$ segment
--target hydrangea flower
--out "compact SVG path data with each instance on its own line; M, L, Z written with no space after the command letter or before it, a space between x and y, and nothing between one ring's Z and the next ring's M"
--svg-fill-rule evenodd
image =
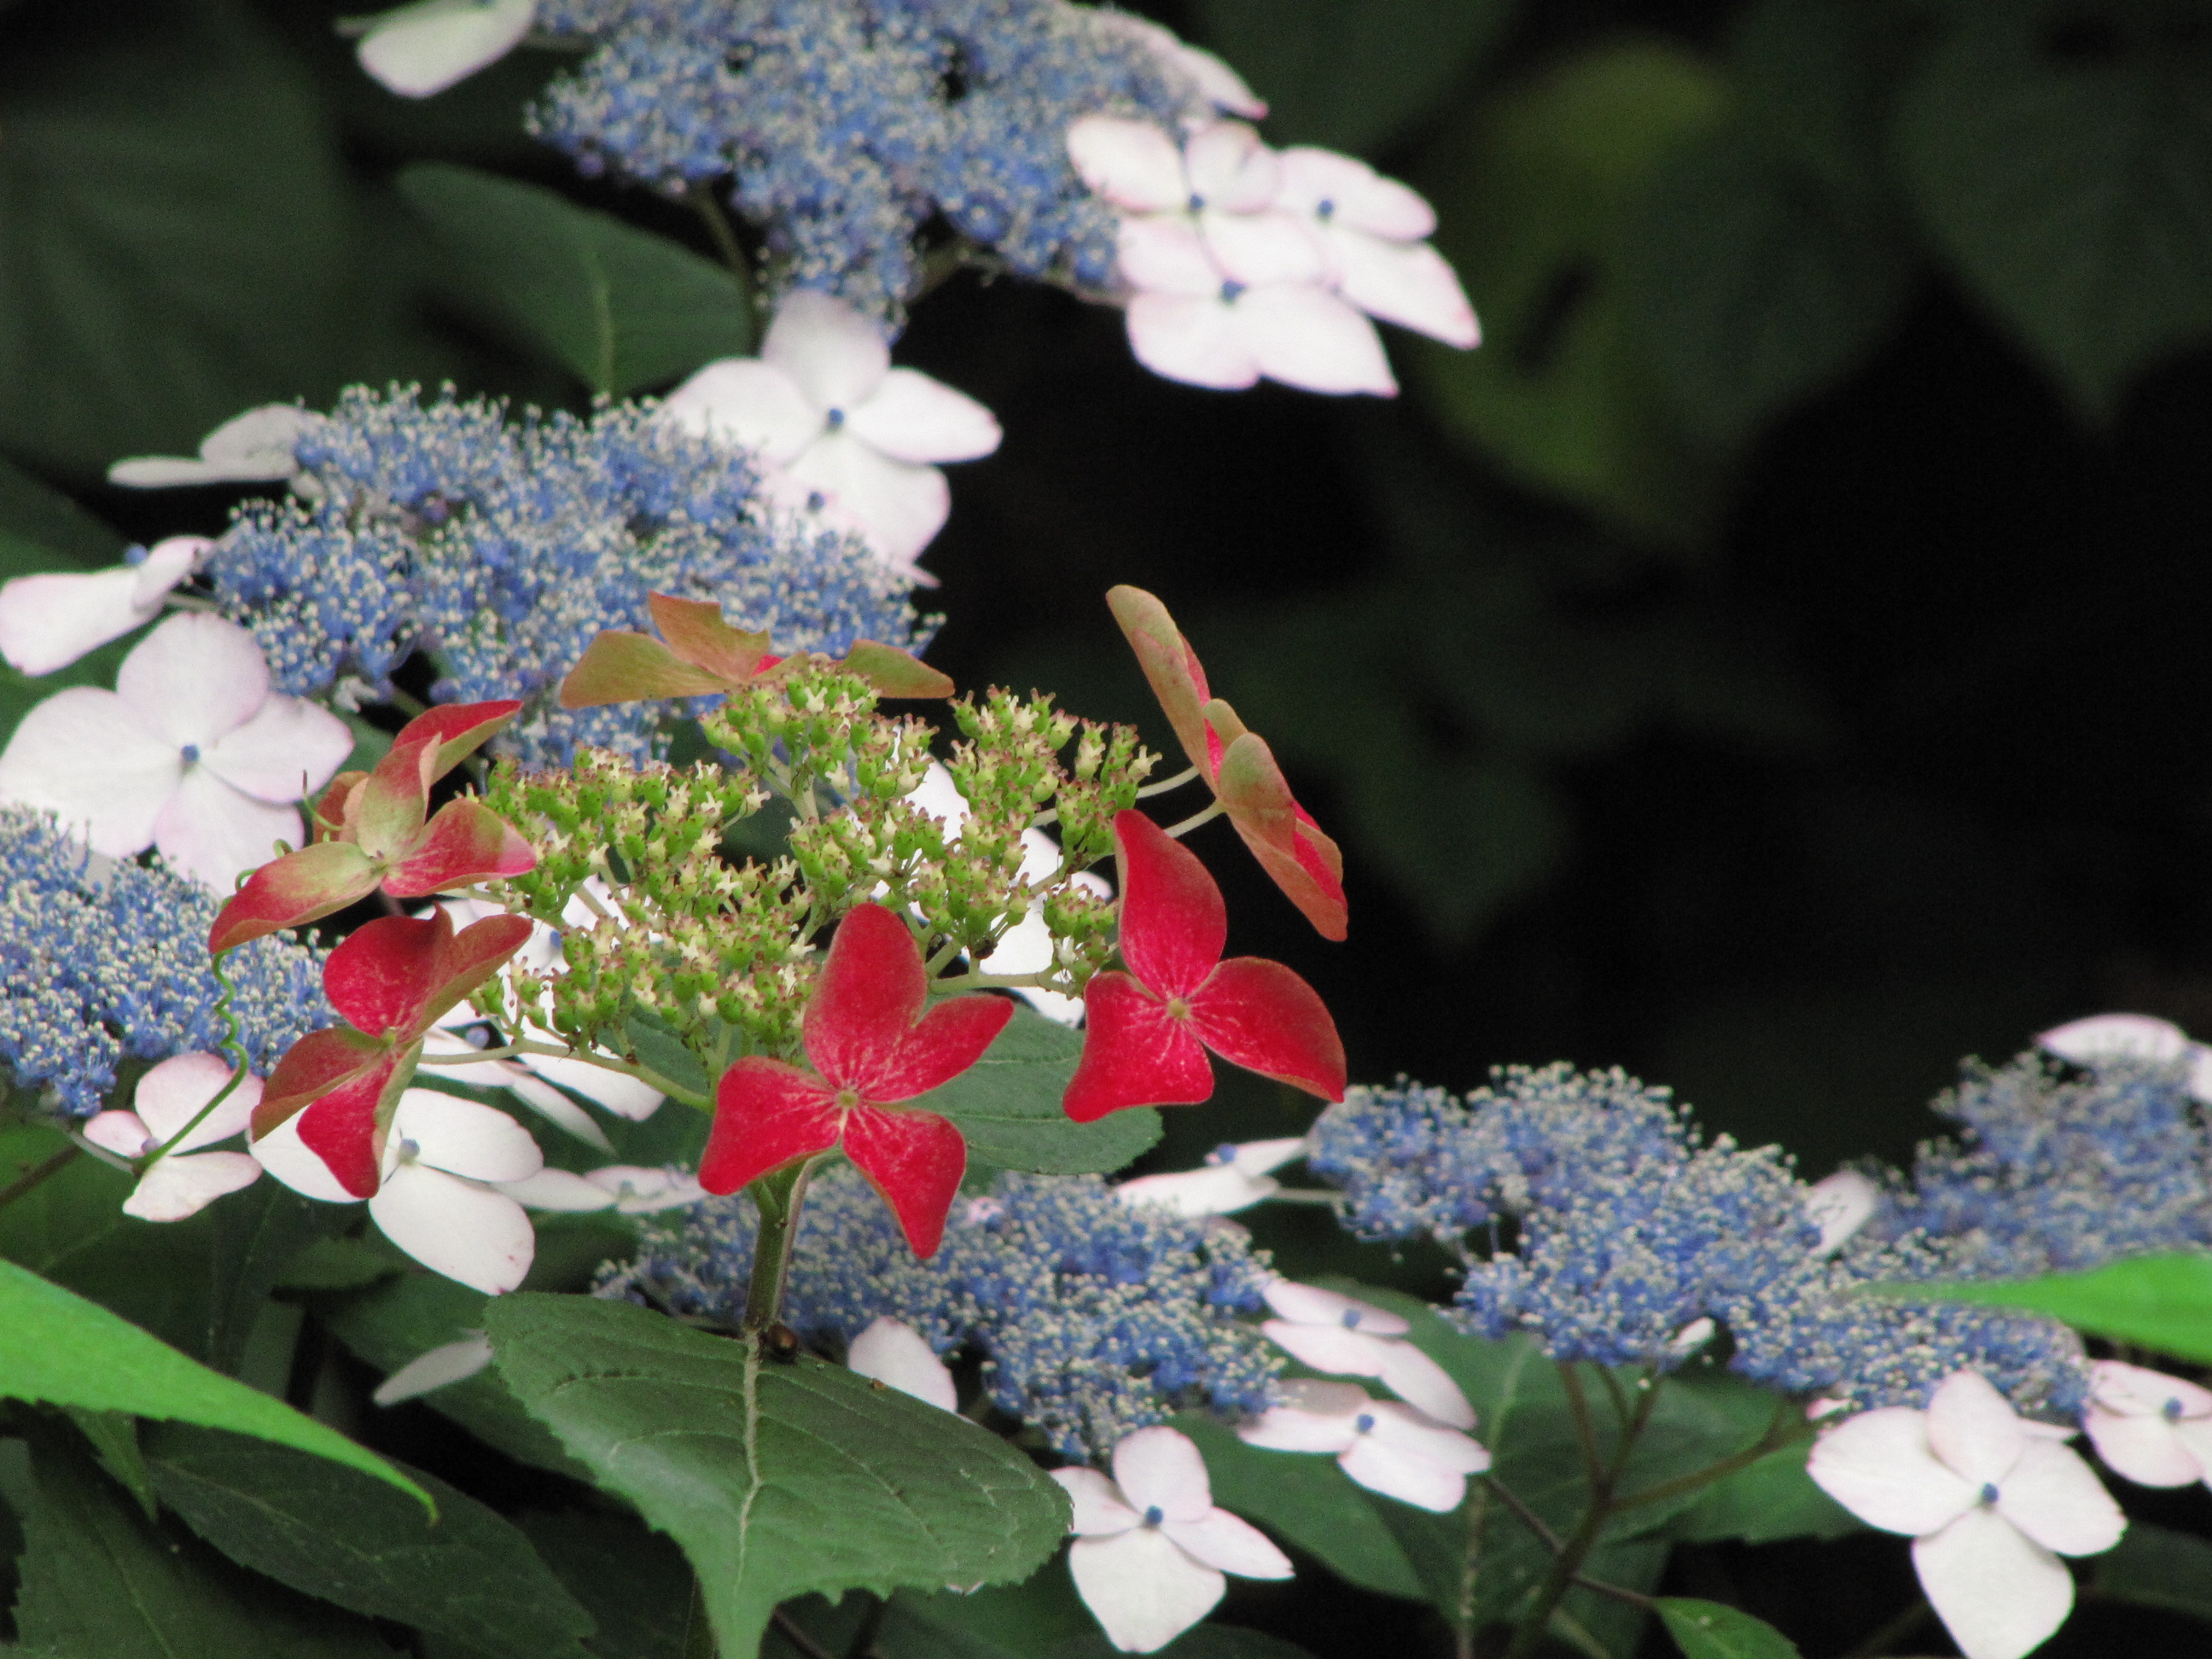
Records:
M2117 1361L2101 1360L2093 1364L2091 1395L2081 1415L2082 1425L2100 1459L2115 1472L2138 1484L2166 1488L2212 1480L2212 1390L2163 1373Z
M185 1219L218 1198L252 1183L261 1168L246 1152L205 1150L244 1132L263 1091L261 1082L248 1073L210 1112L145 1170L122 1207L125 1213L149 1221L167 1222ZM149 1069L134 1088L132 1110L106 1109L87 1120L82 1133L90 1143L135 1162L176 1138L229 1085L234 1067L219 1054L195 1053L173 1056Z
M1490 1468L1490 1454L1469 1436L1408 1404L1376 1401L1355 1384L1298 1380L1285 1384L1285 1401L1238 1428L1239 1438L1261 1449L1334 1455L1348 1477L1362 1486L1434 1513L1451 1513L1465 1500L1467 1478Z
M15 578L0 586L0 658L22 674L35 677L51 673L158 616L173 589L191 577L211 541L202 536L167 538L149 549L136 549L123 565L93 573L43 573Z
M1405 1338L1411 1328L1404 1318L1354 1297L1316 1286L1277 1279L1262 1292L1274 1316L1261 1327L1268 1338L1304 1364L1328 1374L1375 1377L1429 1419L1455 1429L1472 1429L1476 1415L1455 1382L1433 1358Z
M2041 1032L2035 1040L2039 1047L2076 1065L2093 1069L2112 1062L2133 1060L2159 1065L2186 1062L2190 1091L2199 1101L2212 1101L2212 1049L2192 1041L2180 1027L2163 1019L2137 1014L2115 1013L2081 1018Z
M155 846L172 866L223 892L239 875L271 860L280 840L297 843L303 830L295 803L326 783L354 746L353 732L342 720L301 698L272 692L268 665L247 630L216 616L184 612L165 621L125 657L114 690L71 686L26 714L0 757L0 802L52 811L100 854L124 857Z

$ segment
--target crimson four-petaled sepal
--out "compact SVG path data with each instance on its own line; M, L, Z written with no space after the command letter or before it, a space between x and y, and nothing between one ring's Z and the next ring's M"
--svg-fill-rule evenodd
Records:
M365 1199L378 1190L384 1138L397 1103L413 1073L424 1036L443 1015L485 981L530 939L528 919L510 915L484 918L457 933L444 910L434 910L426 918L382 917L363 926L332 951L323 969L325 994L349 1025L324 1029L301 1038L281 1057L268 1080L252 1121L256 1139L301 1113L301 1140L318 1154L348 1191Z
M1070 1119L1086 1123L1127 1107L1203 1102L1214 1089L1209 1051L1238 1065L1332 1101L1342 1098L1347 1069L1340 1038L1321 998L1298 975L1279 963L1248 957L1223 961L1227 918L1219 890L1200 860L1139 811L1129 809L1114 820L1121 879L1120 946L1129 972L1102 971L1085 988L1085 1044L1062 1103Z
M718 1086L716 1114L698 1176L708 1191L726 1194L788 1164L840 1146L891 1207L917 1256L933 1255L965 1168L966 1146L957 1127L936 1114L896 1105L942 1085L975 1063L1013 1013L1011 1001L988 994L953 998L927 1010L927 975L919 945L903 921L883 906L866 903L847 915L836 933L802 1019L801 1041L812 1071L762 1057L740 1060L726 1071Z

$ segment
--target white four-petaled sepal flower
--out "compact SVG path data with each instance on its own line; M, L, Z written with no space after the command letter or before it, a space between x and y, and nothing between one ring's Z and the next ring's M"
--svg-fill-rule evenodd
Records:
M1264 1287L1263 1295L1277 1316L1262 1323L1262 1332L1295 1358L1321 1372L1376 1378L1400 1397L1448 1427L1473 1429L1476 1416L1462 1391L1439 1364L1405 1338L1411 1326L1403 1317L1341 1293L1279 1278Z
M858 532L890 567L908 574L950 514L950 488L934 464L975 459L994 452L1002 436L997 421L980 403L915 370L893 368L882 331L873 321L840 299L807 289L786 295L755 358L727 358L706 365L667 396L664 408L688 430L727 438L757 450L770 465L764 483L772 496L832 528Z
M1356 1484L1417 1507L1443 1514L1457 1509L1465 1497L1467 1478L1490 1468L1490 1453L1470 1437L1399 1401L1376 1401L1357 1384L1295 1379L1285 1384L1285 1400L1239 1427L1238 1436L1249 1444L1269 1449L1331 1454Z
M1138 1429L1122 1439L1113 1452L1113 1479L1090 1468L1071 1468L1052 1472L1073 1502L1069 1567L1079 1595L1117 1650L1136 1653L1154 1652L1205 1617L1225 1593L1224 1572L1255 1578L1286 1578L1292 1575L1291 1563L1255 1528L1213 1505L1203 1457L1190 1439L1170 1427Z
M1912 1537L1914 1565L1929 1601L1966 1659L2019 1659L2057 1632L2073 1607L2073 1580L2059 1556L2094 1554L2112 1547L2125 1529L2125 1517L2082 1459L2061 1442L2067 1431L2019 1419L2004 1396L1977 1372L1961 1370L1937 1387L1926 1410L1891 1407L1861 1413L1822 1432L1808 1455L1808 1474L1828 1494L1870 1526Z
M1806 1194L1805 1208L1808 1218L1820 1231L1817 1252L1824 1255L1835 1253L1873 1217L1881 1201L1881 1188L1871 1178L1856 1170L1839 1170L1812 1185Z
M527 1132L505 1112L453 1096L422 1088L403 1092L387 1136L380 1188L368 1202L370 1218L392 1243L427 1267L490 1295L519 1286L534 1258L534 1233L523 1204L500 1187L525 1182L544 1169L542 1152ZM252 1144L252 1156L276 1179L310 1199L334 1202L356 1202L300 1138L296 1115Z
M951 1373L918 1331L895 1318L879 1317L852 1340L848 1356L848 1367L858 1374L948 1412L957 1411L957 1392Z
M1304 1155L1307 1148L1304 1136L1225 1145L1214 1149L1200 1169L1137 1177L1117 1184L1114 1192L1124 1203L1159 1206L1191 1218L1231 1213L1262 1201L1281 1188L1271 1171Z
M609 1165L586 1172L584 1178L614 1195L613 1208L620 1214L641 1214L698 1203L710 1196L693 1176L665 1169L629 1165Z
M2083 1413L2082 1425L2103 1463L2126 1479L2145 1486L2171 1487L2212 1479L2212 1390L2146 1368L2107 1360L2094 1363L2091 1398Z
M1310 226L1322 251L1328 284L1346 300L1367 313L1463 349L1474 348L1481 339L1478 319L1452 267L1426 240L1436 228L1434 211L1419 194L1352 157L1313 147L1293 147L1280 153L1280 183L1274 206L1297 216Z
M527 35L534 20L535 0L422 0L371 18L356 48L359 63L367 73L395 94L422 99L439 93L504 57Z
M202 536L167 538L149 549L134 549L136 561L93 573L42 573L15 578L0 586L0 657L20 672L34 677L48 674L154 618L161 610L170 592L192 574L211 541Z
M157 488L219 483L264 483L291 479L301 471L294 452L299 437L319 418L291 404L269 404L252 409L222 424L201 441L198 457L152 456L131 458L112 464L107 475L110 483L131 488Z
M2165 1064L2187 1060L2190 1092L2197 1100L2212 1103L2212 1048L2193 1042L2180 1027L2163 1019L2144 1015L2118 1013L2083 1018L2046 1030L2037 1036L2038 1046L2079 1066L2092 1067L2103 1061L2124 1059Z
M302 698L272 693L264 653L246 629L214 615L186 611L164 620L124 659L114 690L72 686L39 703L23 718L0 757L0 801L52 811L98 853L122 858L154 846L180 872L228 894L239 875L273 859L277 841L300 842L303 826L293 803L326 783L353 748L354 736L343 721Z
M494 1355L489 1338L483 1332L471 1332L461 1339L426 1352L391 1374L372 1394L372 1401L380 1407L388 1407L477 1375L490 1365Z
M147 1168L122 1207L126 1214L153 1222L176 1222L196 1213L214 1200L252 1183L261 1169L245 1152L204 1150L243 1132L262 1094L262 1081L249 1073L171 1151ZM228 1059L217 1054L190 1053L165 1060L145 1073L134 1089L132 1110L111 1109L99 1113L83 1124L82 1135L94 1145L133 1161L147 1156L186 1127L230 1081L234 1068Z

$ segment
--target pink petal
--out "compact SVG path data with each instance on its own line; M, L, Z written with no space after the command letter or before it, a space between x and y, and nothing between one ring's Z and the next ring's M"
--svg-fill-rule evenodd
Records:
M373 1402L380 1407L389 1407L481 1373L491 1364L494 1354L489 1339L479 1332L455 1341L428 1350L388 1376L372 1395Z
M1243 285L1322 283L1330 273L1330 262L1312 227L1290 214L1273 211L1233 213L1210 209L1200 216L1200 229L1210 253L1224 275Z
M810 289L795 289L784 295L762 345L761 360L785 372L820 410L850 410L875 395L889 368L889 349L879 325L846 301Z
M52 573L18 577L0 586L0 657L21 673L34 677L50 673L149 620L161 607L160 593L149 601L139 598L139 568L123 566L88 574Z
M615 1194L617 1212L626 1214L647 1213L700 1201L710 1195L696 1179L664 1170L640 1166L612 1165L588 1171L584 1178Z
M1176 64L1197 82L1201 94L1219 110L1255 120L1266 117L1269 106L1255 95L1240 76L1226 63L1211 52L1177 41Z
M787 462L825 430L825 413L785 370L754 358L731 358L714 362L699 369L664 398L663 410L683 428L700 435L717 437L756 449L775 462Z
M403 1093L392 1121L391 1139L412 1143L422 1164L487 1183L521 1182L544 1169L543 1154L533 1138L511 1116L489 1106L434 1091L410 1088Z
M2066 1060L2086 1066L2110 1058L2134 1058L2164 1063L2180 1058L2192 1046L2186 1034L2176 1024L2152 1017L2124 1013L2090 1017L2069 1022L2038 1035L2038 1045Z
M248 1151L263 1169L289 1189L317 1201L349 1203L357 1201L356 1196L338 1181L322 1158L307 1146L300 1137L300 1116L295 1115L253 1141Z
M80 1133L93 1145L133 1160L158 1143L158 1139L135 1112L113 1109L96 1114L85 1122Z
M1070 1467L1051 1471L1051 1478L1068 1493L1072 1505L1071 1533L1079 1536L1112 1536L1141 1525L1141 1517L1123 1501L1117 1487L1103 1474L1089 1468Z
M1986 1483L2002 1484L2021 1456L2027 1438L2008 1400L1977 1371L1960 1370L1946 1378L1931 1396L1927 1414L1929 1444L1935 1455L1969 1483L1978 1487Z
M2020 1659L2057 1632L2072 1609L2072 1577L2058 1558L2024 1536L1995 1511L1978 1504L1932 1535L1916 1540L1911 1556L1923 1591L1966 1659Z
M1828 1255L1838 1249L1871 1218L1879 1203L1880 1189L1870 1178L1855 1170L1839 1170L1811 1186L1804 1200L1807 1215L1820 1230L1819 1254Z
M1899 1406L1862 1413L1823 1432L1808 1455L1808 1474L1823 1490L1865 1523L1884 1530L1915 1536L1933 1533L1980 1502L1980 1490L1938 1461L1929 1445L1926 1413Z
M0 802L52 811L65 827L82 835L95 852L119 857L137 853L153 842L156 817L177 788L186 769L177 747L146 730L116 693L92 687L71 687L38 703L23 717L0 757Z
M389 1176L369 1203L369 1215L393 1244L431 1270L489 1295L516 1289L526 1275L534 1255L534 1233L526 1212L515 1200L485 1187L419 1164L404 1164Z
M1204 1618L1221 1599L1226 1586L1222 1574L1194 1560L1158 1528L1140 1527L1112 1537L1079 1537L1069 1547L1069 1568L1079 1594L1118 1650L1134 1653L1155 1652Z
M1258 1140L1237 1145L1229 1165L1249 1176L1262 1176L1307 1155L1308 1141L1304 1135ZM1396 1318L1377 1309L1372 1311L1387 1318ZM1370 1323L1366 1328L1379 1329L1379 1326Z
M1343 297L1370 315L1400 325L1461 349L1471 349L1480 343L1480 325L1455 273L1443 256L1426 242L1392 243L1352 230L1338 230L1327 239L1334 283Z
M252 1184L262 1174L262 1166L244 1152L214 1152L188 1155L171 1154L151 1165L122 1206L124 1213L150 1222L165 1223L185 1219L219 1198Z
M1367 164L1348 155L1312 147L1296 146L1280 152L1280 185L1275 202L1288 210L1392 241L1410 242L1431 237L1436 228L1436 216L1425 199L1408 186L1378 174Z
M364 71L399 96L419 99L438 94L507 54L527 36L534 17L535 0L426 0L383 15L361 40L356 52Z
M1143 292L1211 301L1219 301L1227 276L1196 222L1187 215L1173 215L1126 219L1117 231L1117 263L1122 276L1134 288Z
M878 556L895 567L911 566L950 516L951 496L945 479L934 467L893 459L850 432L832 432L817 441L787 467L788 477L812 496L819 495L824 505L848 515Z
M1230 305L1218 298L1198 299L1159 293L1139 293L1129 301L1125 323L1133 356L1152 372L1171 380L1220 390L1241 390L1256 383L1261 374L1260 362Z
M228 1057L214 1053L187 1053L161 1061L140 1078L132 1099L137 1115L158 1144L177 1133L229 1083L234 1068ZM248 1072L209 1117L177 1147L179 1152L192 1152L245 1131L263 1092L263 1081Z
M2092 1364L2092 1393L2094 1402L2110 1412L2139 1415L2162 1416L2171 1410L2176 1418L2212 1419L2212 1390L2154 1370L2104 1359Z
M216 428L202 441L195 459L159 456L129 459L109 467L108 482L131 488L154 488L223 482L271 482L291 477L300 471L293 451L299 436L319 419L293 404L270 404L250 410Z
M1285 1279L1276 1279L1267 1284L1262 1293L1270 1308L1284 1319L1303 1325L1331 1327L1364 1333L1376 1337L1400 1337L1411 1331L1410 1322L1398 1315L1345 1294ZM1304 1140L1289 1143L1303 1150ZM1281 1143L1252 1143L1256 1146Z
M1238 329L1262 374L1287 385L1323 393L1395 395L1397 386L1372 325L1347 302L1315 286L1285 285L1249 289L1234 301Z
M614 1194L584 1176L548 1166L520 1180L495 1183L500 1192L529 1209L564 1212L592 1212L612 1207L616 1201Z
M1370 1436L1360 1436L1337 1460L1347 1476L1360 1486L1413 1506L1437 1513L1448 1513L1458 1508L1465 1497L1466 1474L1379 1441Z
M1295 1358L1315 1370L1333 1375L1379 1377L1389 1358L1389 1340L1335 1326L1300 1324L1281 1320L1268 1320L1260 1327L1263 1334Z
M1068 155L1079 177L1091 190L1115 205L1141 212L1179 210L1186 207L1191 189L1185 174L1182 154L1170 136L1148 121L1103 116L1088 116L1071 125L1066 140Z
M2156 1487L2174 1487L2191 1484L2205 1477L2206 1467L2171 1423L2156 1415L2118 1414L2093 1403L2084 1413L2083 1425L2101 1462L2130 1481Z
M140 606L156 607L181 582L195 572L207 551L215 544L208 537L186 535L169 537L154 544L139 563L131 567L136 575L134 599Z
M1475 1413L1454 1378L1434 1359L1411 1342L1398 1341L1387 1344L1382 1369L1376 1375L1386 1388L1434 1420L1461 1431L1474 1427Z
M2068 1446L2046 1439L2032 1439L2000 1487L1996 1506L1998 1513L2038 1544L2062 1554L2085 1555L2108 1550L2118 1543L2126 1524L2125 1516L2084 1460Z
M1481 1472L1491 1466L1490 1452L1467 1434L1441 1423L1413 1407L1396 1401L1374 1401L1364 1414L1370 1425L1363 1431L1366 1438L1407 1457L1422 1461L1463 1475Z
M327 783L352 750L356 738L347 724L319 706L296 696L270 696L245 724L219 738L202 750L202 763L215 775L246 794L269 803L289 803L314 793Z
M915 370L891 368L872 397L846 410L847 430L894 460L919 464L964 461L988 455L999 447L1002 430L989 410L977 401Z
M951 1374L920 1333L900 1321L881 1316L852 1340L847 1362L851 1370L951 1413L957 1410L957 1397Z
M1261 1532L1234 1515L1217 1508L1195 1521L1164 1520L1160 1528L1169 1539L1200 1564L1230 1574L1249 1578L1278 1579L1293 1577L1291 1563Z
M125 658L118 673L116 691L147 732L182 746L211 747L218 738L245 725L262 708L269 695L268 669L261 649L244 627L204 611L174 614L157 626Z
M279 842L296 846L303 840L302 821L294 807L270 805L240 793L202 765L189 768L177 789L159 811L154 827L154 843L172 867L222 894L232 891L239 877L277 858Z
M1158 1507L1165 1520L1197 1521L1211 1512L1212 1503L1205 1462L1195 1444L1177 1431L1163 1425L1137 1430L1126 1436L1115 1446L1112 1461L1115 1480L1131 1506L1141 1513Z
M1238 1438L1258 1448L1297 1452L1336 1454L1348 1449L1360 1436L1355 1420L1375 1403L1364 1390L1353 1384L1298 1379L1284 1383L1285 1401L1238 1426Z
M1272 206L1281 181L1280 161L1249 125L1234 120L1212 124L1189 137L1184 147L1184 166L1194 205L1234 213L1255 213Z

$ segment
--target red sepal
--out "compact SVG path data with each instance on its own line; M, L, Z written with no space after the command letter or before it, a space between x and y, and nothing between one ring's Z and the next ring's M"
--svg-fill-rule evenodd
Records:
M982 996L951 999L924 1014L927 977L919 946L906 925L884 906L866 904L855 908L839 926L802 1019L802 1040L809 1059L832 1087L852 1089L866 1100L880 1103L907 1100L947 1082L975 1064L1012 1016L1012 1004L1001 998Z
M445 911L434 909L426 918L385 917L368 922L335 949L325 964L324 986L332 1005L356 1026L374 1035L392 1033L402 1042L422 1035L443 1014L482 983L529 939L532 926L525 917L505 915L483 918L456 934Z
M1348 915L1341 879L1341 853L1293 797L1267 743L1256 734L1239 730L1224 752L1217 779L1217 793L1241 839L1279 888L1323 937L1339 942L1346 937ZM1228 711L1228 705L1216 701L1208 711Z
M225 903L210 929L208 949L215 955L254 939L327 916L374 891L376 885L376 871L359 848L348 842L325 841L304 848L258 867Z
M1082 1056L1063 1097L1063 1111L1073 1121L1087 1124L1119 1109L1145 1105L1200 1103L1210 1098L1215 1086L1212 1064L1188 1021L1174 1018L1167 1006L1128 975L1109 970L1095 975L1085 988L1086 1026Z
M1127 809L1115 815L1114 826L1122 887L1119 941L1123 958L1137 978L1160 997L1187 996L1194 991L1220 960L1228 937L1225 906L1217 884L1199 858L1136 809Z
M380 1185L380 1153L390 1108L413 1073L412 1059L418 1050L411 1046L405 1054L388 1053L376 1066L317 1097L301 1115L299 1133L302 1144L321 1158L335 1179L357 1199L373 1197Z
M252 1116L252 1134L256 1139L268 1133L321 1096L384 1064L390 1057L390 1046L347 1028L332 1027L308 1033L292 1044L274 1066Z
M425 772L425 785L434 783L509 723L523 706L520 700L504 699L432 708L409 722L394 738L394 745L422 744L428 747L428 761Z
M450 801L434 815L411 843L403 859L388 869L382 884L385 891L396 898L418 897L471 885L477 882L526 872L536 866L535 850L509 823L480 800L465 797Z
M966 1143L956 1125L933 1113L863 1107L850 1113L843 1127L843 1146L848 1157L893 1210L915 1254L924 1260L933 1255L940 1244L947 1216L966 1170Z
M1200 710L1210 696L1203 668L1162 601L1145 590L1124 585L1109 590L1107 601L1188 758L1211 781L1216 763L1209 755L1208 732Z
M1322 1000L1303 978L1282 963L1254 957L1239 957L1221 963L1190 1003L1189 1026L1206 1046L1231 1063L1292 1085L1333 1103L1342 1099L1346 1079L1346 1061L1340 1038Z
M784 1062L750 1056L734 1062L724 1073L717 1087L715 1115L698 1171L699 1183L712 1194L731 1194L793 1161L827 1151L837 1143L840 1126L834 1093L817 1078Z
M766 630L752 631L737 628L726 620L719 603L689 599L653 592L647 597L647 607L659 632L676 658L713 676L726 690L746 684L779 659L769 658L770 635Z

